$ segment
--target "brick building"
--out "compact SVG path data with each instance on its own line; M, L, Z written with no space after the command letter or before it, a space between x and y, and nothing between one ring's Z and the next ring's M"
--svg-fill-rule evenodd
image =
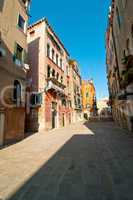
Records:
M11 142L15 140L18 140L24 137L25 108L25 97L26 75L27 71L29 67L27 63L26 55L27 53L27 29L28 15L30 0L1 0L0 3L0 145Z
M69 54L61 41L55 33L50 25L46 19L42 19L29 27L28 32L29 59L29 62L31 66L31 69L28 75L28 82L32 84L27 88L31 92L30 103L30 111L27 117L27 130L32 131L37 131L44 128L47 130L62 127L72 122L72 118L71 113L72 112L70 94L69 87L70 83L69 70Z

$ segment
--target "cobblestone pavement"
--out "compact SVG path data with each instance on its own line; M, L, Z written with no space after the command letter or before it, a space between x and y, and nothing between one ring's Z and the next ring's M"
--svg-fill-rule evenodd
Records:
M2 150L0 150L0 199L21 200L99 200L133 200L133 137L125 131L118 128L111 122L102 123L98 122L94 123L79 123L66 128L52 131L45 133L38 133L16 144Z

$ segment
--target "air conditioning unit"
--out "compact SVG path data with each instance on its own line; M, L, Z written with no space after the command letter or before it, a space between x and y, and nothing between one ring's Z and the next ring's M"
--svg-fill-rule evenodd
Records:
M0 57L5 57L6 56L6 52L4 48L0 47Z
M30 66L29 65L24 63L23 65L26 70L29 70L30 68Z

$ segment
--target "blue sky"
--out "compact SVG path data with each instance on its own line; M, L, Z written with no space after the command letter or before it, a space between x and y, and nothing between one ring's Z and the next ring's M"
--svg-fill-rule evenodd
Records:
M107 21L108 8L110 4L110 0L69 0L65 1L59 0L57 1L53 0L49 1L43 0L32 0L31 9L30 15L31 15L30 23L32 23L39 19L43 17L47 17L49 22L53 27L55 31L58 35L68 50L72 58L76 59L80 65L81 74L83 79L89 79L93 78L97 93L97 97L101 98L108 95L107 82L106 78L105 49L105 33Z

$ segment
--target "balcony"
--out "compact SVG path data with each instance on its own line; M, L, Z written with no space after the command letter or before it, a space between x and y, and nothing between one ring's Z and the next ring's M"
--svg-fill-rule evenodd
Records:
M46 91L48 91L52 90L56 92L57 93L65 95L65 90L64 92L65 86L65 85L57 80L56 78L52 77L51 78L47 78L47 84Z
M133 67L131 68L130 68L126 70L125 69L122 73L121 85L121 88L125 88L133 82Z
M1 45L0 47L0 57L5 57L6 55L6 51Z
M80 99L75 99L75 109L78 110L82 110L82 106L81 101Z
M75 109L78 110L82 110L82 105L80 104L75 104Z
M14 56L13 55L13 60L16 65L26 71L28 71L30 68L29 64L25 63L22 61L18 59Z
M129 55L127 56L122 59L123 63L122 63L124 67L124 70L122 72L122 76L120 81L121 83L121 88L123 89L125 88L133 82L133 55Z

